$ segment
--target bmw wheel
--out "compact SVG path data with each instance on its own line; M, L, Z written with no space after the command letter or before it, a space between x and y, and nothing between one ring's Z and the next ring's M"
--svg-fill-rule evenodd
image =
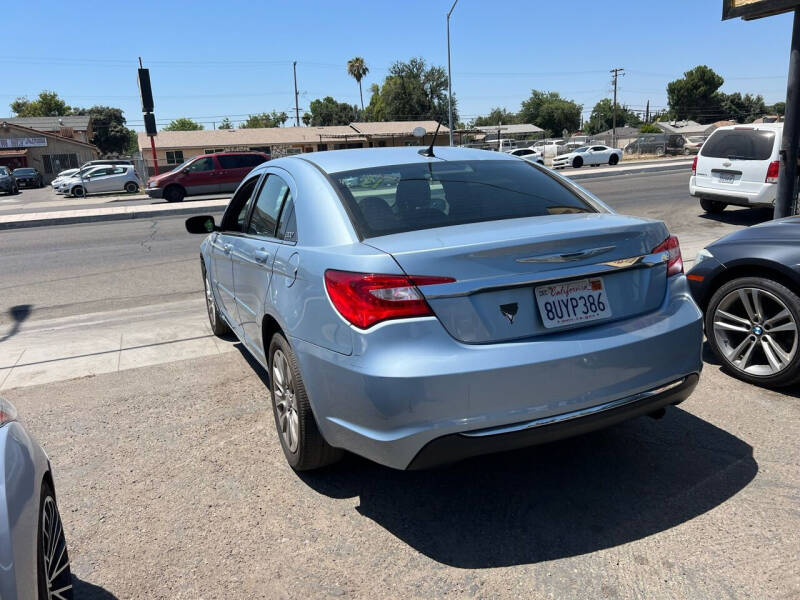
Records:
M204 282L204 292L208 315L211 329L213 334L217 336L223 336L229 334L231 330L220 314L216 304L209 276L205 267L204 262L201 265Z
M73 596L71 570L64 532L53 489L48 482L42 482L37 545L37 560L38 596L39 600L71 600Z
M787 386L800 379L800 358L798 328L800 321L800 298L791 290L776 281L760 277L748 277L734 280L722 285L711 298L706 313L706 334L711 347L726 369L735 376L748 382L768 386Z
M312 470L338 461L343 454L342 450L330 446L319 432L296 360L292 350L284 336L277 332L272 338L269 348L269 377L274 417L282 449L289 465L296 471Z

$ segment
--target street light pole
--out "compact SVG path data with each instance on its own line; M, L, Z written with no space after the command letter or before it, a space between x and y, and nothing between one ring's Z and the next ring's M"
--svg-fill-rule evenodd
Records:
M452 85L451 67L450 48L450 17L458 1L459 0L454 0L450 10L447 14L446 20L447 26L447 44L448 66L448 109L449 131L449 145L453 147L453 134Z

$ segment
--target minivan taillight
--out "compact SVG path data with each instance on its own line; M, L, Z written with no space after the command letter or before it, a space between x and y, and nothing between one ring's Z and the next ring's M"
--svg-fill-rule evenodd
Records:
M423 285L431 285L455 282L451 277L390 275L327 270L325 274L325 285L332 303L338 312L349 322L362 329L366 329L379 322L392 319L426 316L434 314L417 287Z
M765 183L777 184L779 176L780 162L778 161L772 161L768 167L766 176Z
M667 239L652 250L652 253L664 252L668 252L667 265L667 277L683 273L683 265L681 252L678 238L674 235L670 235Z
M696 154L693 160L691 169L691 173L693 176L696 175L698 157Z

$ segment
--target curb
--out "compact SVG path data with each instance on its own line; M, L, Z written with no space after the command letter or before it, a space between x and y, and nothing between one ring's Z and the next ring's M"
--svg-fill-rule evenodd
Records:
M56 213L45 214L40 218L33 218L24 220L4 221L0 218L0 230L6 230L36 227L115 221L166 216L214 213L223 211L227 204L227 200L224 205L205 204L204 206L195 206L177 207L159 210L150 208L144 210L107 213L88 215L70 215L60 216Z
M583 179L603 177L628 175L649 172L659 172L683 170L689 171L692 163L683 162L676 164L646 165L637 166L621 171L602 170L598 171L585 171L572 174L564 173L563 170L559 170L563 176L572 179Z

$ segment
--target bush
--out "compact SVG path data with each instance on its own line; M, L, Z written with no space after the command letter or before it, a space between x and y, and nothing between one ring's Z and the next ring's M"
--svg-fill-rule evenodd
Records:
M640 133L662 133L662 131L659 127L651 123L647 123L643 125L639 128Z

